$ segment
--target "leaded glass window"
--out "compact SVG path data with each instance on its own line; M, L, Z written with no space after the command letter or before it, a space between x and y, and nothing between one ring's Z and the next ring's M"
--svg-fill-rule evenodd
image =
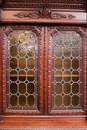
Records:
M80 35L74 31L58 31L58 32L54 34L53 39L52 45L53 47L53 52L52 56L53 62L53 68L52 70L53 74L52 87L53 85L52 98L52 103L53 109L62 109L60 110L68 109L81 108L81 104L82 90L82 76L81 78L82 72L82 54L81 50L82 46L82 39Z
M7 101L7 108L10 109L18 109L22 110L33 109L37 109L37 101L38 91L37 93L38 85L38 64L37 60L38 54L38 38L36 34L31 30L14 30L14 32L10 33L8 37L7 48L8 46L7 53L7 63L6 67L7 73L6 83L7 85L6 91Z

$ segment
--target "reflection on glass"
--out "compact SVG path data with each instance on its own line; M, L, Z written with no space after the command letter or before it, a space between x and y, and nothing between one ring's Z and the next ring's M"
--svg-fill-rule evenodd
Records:
M10 55L13 57L17 56L17 47L15 46L11 46L10 51Z
M16 58L12 58L10 61L10 65L11 69L16 69L17 67L17 59Z

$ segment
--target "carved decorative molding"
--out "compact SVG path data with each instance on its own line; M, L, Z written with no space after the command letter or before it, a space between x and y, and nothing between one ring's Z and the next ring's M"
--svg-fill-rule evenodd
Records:
M20 0L22 1L18 0L5 0L7 1L3 0L7 3L10 2L14 3L12 2L16 3L14 2L24 3L22 2L29 3L70 3L73 4L71 3L80 4L85 4L86 2L86 0Z
M70 127L66 128L62 127L63 128L55 127L48 127L50 128L46 127L33 127L35 128L30 127L26 128L25 127L19 128L12 127L14 128L11 127L11 128L6 127L8 128L5 127L3 128L0 129L1 130L87 130L87 127Z
M16 7L17 9L18 7L23 8L23 7L26 8L24 7L31 8L45 8L43 7L47 8L51 8L66 9L86 9L86 0L81 1L83 0L21 0L23 1L17 0L5 0L7 1L4 0L3 5L3 7L10 8Z
M44 10L41 10L36 13L19 13L12 15L18 18L26 18L33 19L44 18L57 19L70 19L68 20L75 18L75 16L71 14L55 13L54 13L47 9L42 9Z

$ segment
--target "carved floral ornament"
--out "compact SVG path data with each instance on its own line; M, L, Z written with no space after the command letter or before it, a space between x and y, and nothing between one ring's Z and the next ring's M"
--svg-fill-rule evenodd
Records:
M75 16L71 14L55 13L52 12L48 9L45 9L41 10L36 13L21 13L23 12L12 15L18 18L24 18L33 19L44 18L57 19L70 19L68 20L75 18Z

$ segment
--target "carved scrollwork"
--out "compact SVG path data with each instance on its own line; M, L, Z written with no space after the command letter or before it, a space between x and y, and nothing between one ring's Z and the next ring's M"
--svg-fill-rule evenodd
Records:
M42 9L44 10L41 10L36 13L19 13L12 15L18 18L27 18L32 19L30 18L34 19L43 18L58 19L70 19L68 20L75 18L75 16L71 14L69 14L57 13L51 12L51 11L47 9Z

